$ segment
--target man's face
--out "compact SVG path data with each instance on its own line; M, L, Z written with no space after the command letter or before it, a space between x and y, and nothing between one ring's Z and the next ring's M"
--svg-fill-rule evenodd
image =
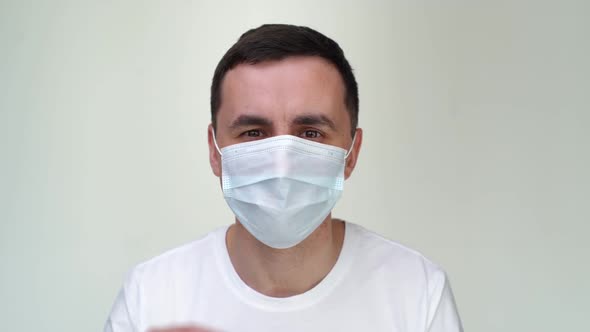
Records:
M242 64L227 72L222 84L221 105L217 114L216 138L220 148L230 145L280 135L291 135L322 143L340 147L347 150L351 147L352 142L350 117L345 104L345 89L341 76L334 66L321 57L291 57L278 61L269 61L256 64ZM362 139L362 131L357 129L355 144L346 164L345 177L349 177L354 167ZM210 125L209 132L210 164L215 175L221 176L221 162L212 140L212 129Z

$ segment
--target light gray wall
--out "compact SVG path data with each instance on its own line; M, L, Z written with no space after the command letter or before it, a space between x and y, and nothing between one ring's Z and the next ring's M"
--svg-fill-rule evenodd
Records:
M233 221L207 161L206 128L209 121L209 86L214 67L226 49L247 29L268 22L286 22L312 26L339 41L356 71L361 97L361 124L366 134L360 162L334 214L365 226L419 250L447 269L467 331L590 331L588 320L590 291L590 250L587 238L590 231L590 87L589 6L587 1L233 1L0 1L0 319L2 331L100 331L125 274L134 264Z

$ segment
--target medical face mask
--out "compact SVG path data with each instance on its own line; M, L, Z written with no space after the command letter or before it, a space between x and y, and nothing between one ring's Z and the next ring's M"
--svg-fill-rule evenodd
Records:
M219 149L214 137L214 143L221 156L222 164L222 187L225 200L243 226L257 239L268 246L279 249L293 247L309 236L323 221L329 214L340 197L343 191L345 162L350 152L341 148L312 141L289 135L285 135L232 145Z

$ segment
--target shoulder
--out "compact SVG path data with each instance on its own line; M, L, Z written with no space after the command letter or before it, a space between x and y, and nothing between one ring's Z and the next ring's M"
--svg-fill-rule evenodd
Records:
M452 293L446 274L442 267L427 258L421 253L404 245L385 238L358 225L351 225L350 229L357 241L356 245L355 262L359 283L364 282L371 285L365 288L372 289L379 294L390 294L386 301L392 307L392 311L404 310L404 317L419 317L415 319L407 320L408 330L425 330L424 326L414 326L419 322L425 322L429 331L461 331L461 325Z
M357 264L362 264L365 268L401 282L408 283L418 283L422 286L430 289L439 288L445 283L446 274L441 266L432 261L420 252L397 242L386 238L359 225L347 223L347 226L355 236L356 240L356 251L355 255Z
M139 264L134 267L129 274L128 278L128 282L161 282L165 280L184 278L189 278L199 273L201 269L206 268L215 261L216 250L218 250L220 240L228 226L224 226L207 234L201 238L172 249Z

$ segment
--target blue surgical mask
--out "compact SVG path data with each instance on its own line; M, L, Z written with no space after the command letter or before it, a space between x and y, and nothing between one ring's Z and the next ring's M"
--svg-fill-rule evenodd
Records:
M310 235L323 221L329 214L343 192L345 162L351 150L347 151L341 148L312 141L289 135L283 135L260 140L236 144L219 149L214 136L214 143L221 156L222 162L222 187L225 200L240 222L256 239L270 247L280 249L292 247L298 244Z

